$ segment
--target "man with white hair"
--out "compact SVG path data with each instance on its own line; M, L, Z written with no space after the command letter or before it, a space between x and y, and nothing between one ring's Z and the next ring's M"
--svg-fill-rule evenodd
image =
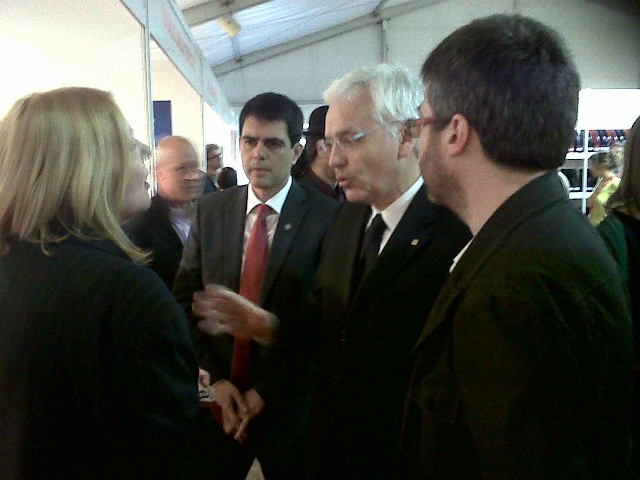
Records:
M425 321L426 316L447 276L452 259L471 237L468 230L448 209L430 204L420 175L414 135L414 121L423 98L423 85L407 69L388 65L380 65L355 71L336 81L325 93L328 108L324 138L317 146L326 153L347 198L326 237L316 277L314 296L303 322L279 328L272 314L228 297L208 298L195 306L208 320L204 324L226 323L227 327L264 341L278 334L279 340L296 338L300 356L317 351L319 372L314 399L308 478L339 479L388 479L394 476L400 436L400 424L411 368L411 352Z

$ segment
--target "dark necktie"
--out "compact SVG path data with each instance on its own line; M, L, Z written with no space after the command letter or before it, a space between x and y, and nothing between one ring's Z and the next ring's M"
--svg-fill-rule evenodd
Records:
M381 214L377 214L370 225L365 232L361 251L362 273L362 278L370 271L377 257L379 252L383 234L388 227L382 218Z
M268 236L266 218L273 210L264 203L258 206L258 216L252 228L248 242L244 265L241 275L239 294L252 302L258 303L269 254ZM243 339L235 338L230 380L242 393L251 387L251 378L250 374L251 364L251 339Z

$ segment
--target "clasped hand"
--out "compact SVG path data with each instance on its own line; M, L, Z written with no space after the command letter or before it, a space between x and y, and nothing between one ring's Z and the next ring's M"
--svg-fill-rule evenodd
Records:
M255 389L251 389L243 394L229 381L223 381L215 385L216 402L221 406L223 422L223 429L227 435L233 435L235 440L242 444L246 439L247 433L247 429L249 422L263 411L265 404L261 397Z

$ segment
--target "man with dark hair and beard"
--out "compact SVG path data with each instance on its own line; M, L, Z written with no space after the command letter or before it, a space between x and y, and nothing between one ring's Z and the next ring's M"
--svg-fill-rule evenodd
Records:
M469 227L474 237L455 259L451 272L429 316L414 352L417 358L406 407L399 479L631 479L629 466L632 369L631 324L620 275L610 255L584 216L570 204L555 171L564 161L577 117L579 76L563 42L555 32L536 21L518 15L496 15L474 21L451 34L426 59L422 71L426 92L419 119L421 170L432 201L450 207Z

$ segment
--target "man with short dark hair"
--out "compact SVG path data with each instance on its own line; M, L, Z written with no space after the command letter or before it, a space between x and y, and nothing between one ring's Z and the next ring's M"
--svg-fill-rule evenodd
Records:
M217 403L220 407L220 421L230 440L220 458L226 458L222 468L215 471L216 479L244 479L253 461L257 456L266 480L299 479L309 421L310 383L311 368L309 360L288 355L296 349L285 339L272 349L241 337L236 338L225 333L209 337L201 333L190 309L194 293L206 288L230 293L239 292L242 297L277 314L284 329L306 320L299 315L299 306L311 289L323 237L339 204L334 200L300 186L290 177L290 168L301 153L302 111L287 96L265 92L248 101L241 111L239 124L242 164L250 184L204 196L198 204L192 233L185 247L173 292L193 321L193 338L201 367L209 372Z
M451 34L427 57L422 70L426 91L416 128L420 128L421 169L431 199L452 209L468 225L474 237L453 261L452 271L427 320L415 350L416 360L405 416L399 479L459 480L470 479L629 479L631 385L633 381L630 319L619 271L594 229L568 199L556 175L571 142L577 115L579 76L562 39L554 31L532 19L516 15L496 15L474 21Z
M175 276L181 258L183 246L188 237L194 212L194 203L203 193L204 174L199 169L198 155L193 145L187 138L180 136L170 136L164 138L158 143L156 173L158 192L151 200L150 208L127 222L125 228L137 246L151 251L151 260L149 265L161 278L171 290Z
M218 180L219 188L222 190L236 186L237 186L237 173L235 169L231 167L223 167L220 171L218 175Z

